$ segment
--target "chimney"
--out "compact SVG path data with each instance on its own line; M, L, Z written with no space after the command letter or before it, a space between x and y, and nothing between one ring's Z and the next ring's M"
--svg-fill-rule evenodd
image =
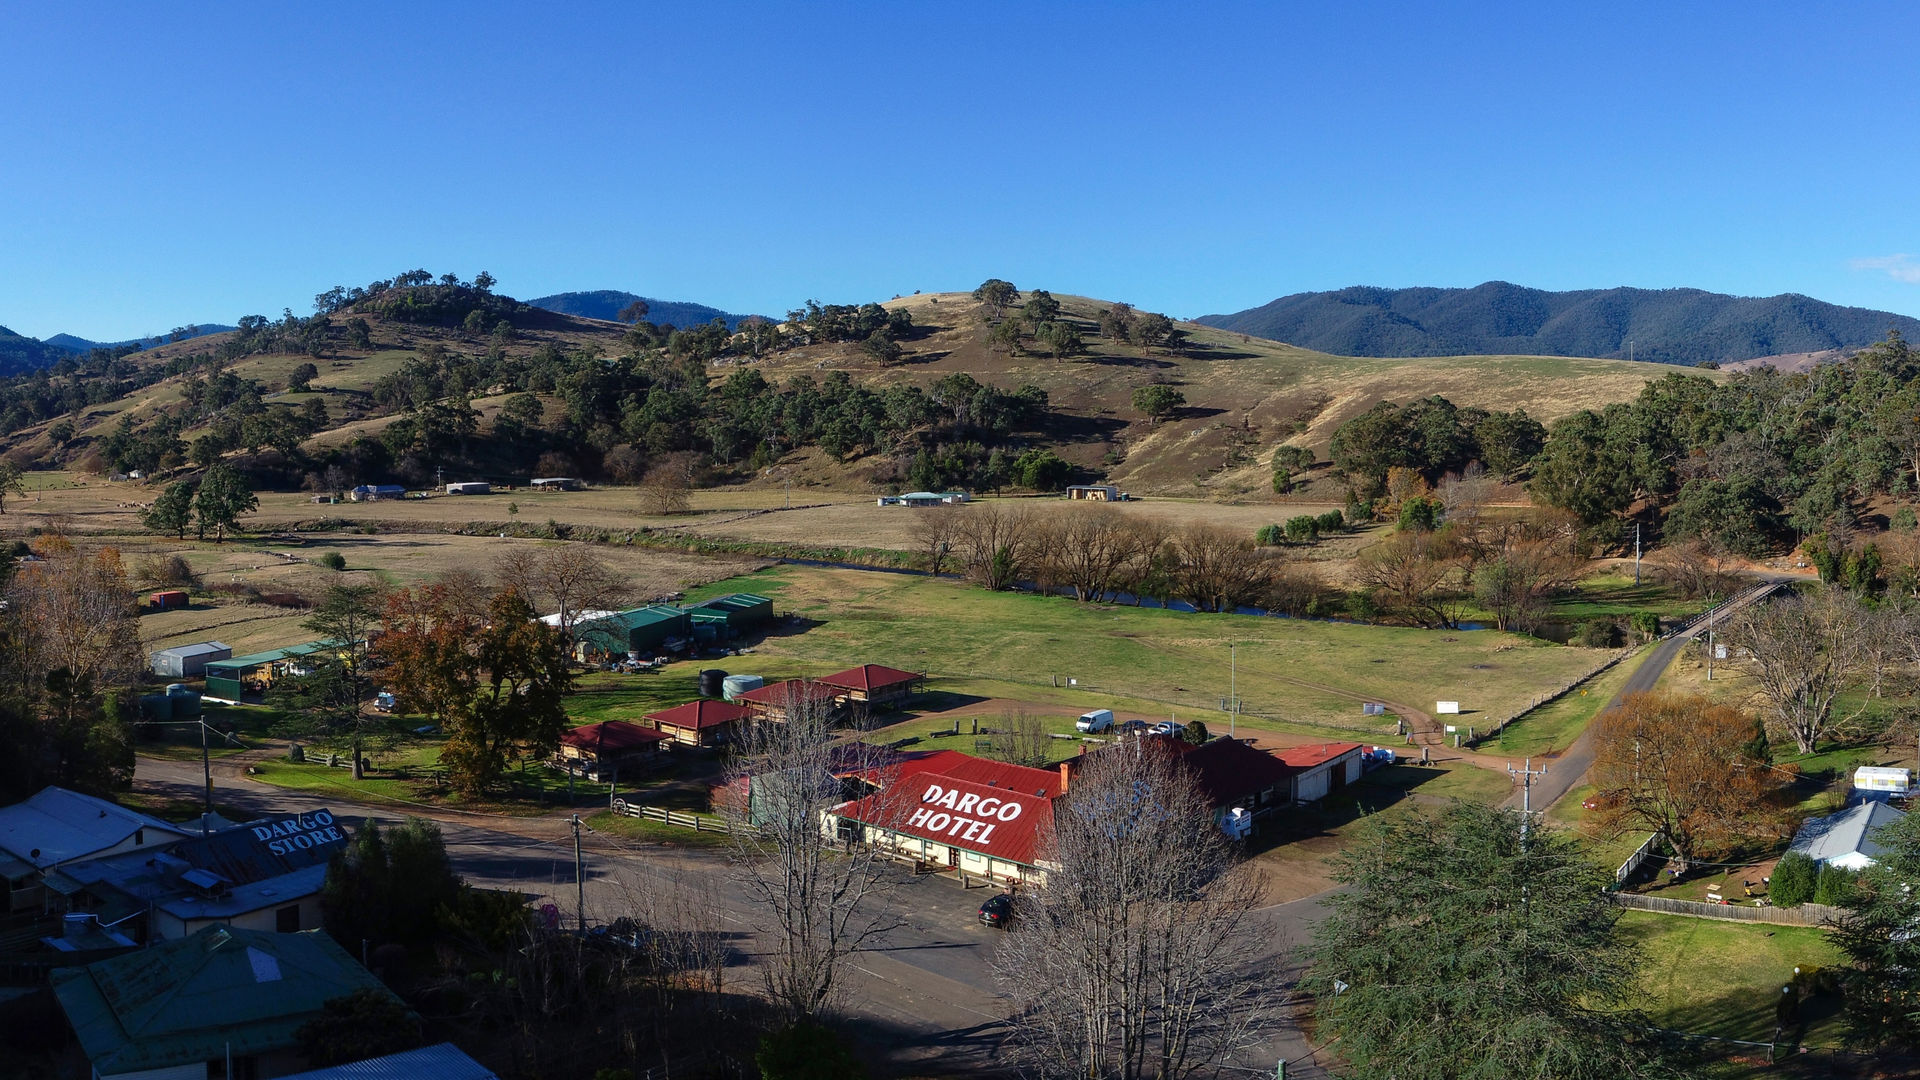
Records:
M1069 789L1073 763L1069 761L1061 761L1058 766L1060 777L1060 789L1063 794Z

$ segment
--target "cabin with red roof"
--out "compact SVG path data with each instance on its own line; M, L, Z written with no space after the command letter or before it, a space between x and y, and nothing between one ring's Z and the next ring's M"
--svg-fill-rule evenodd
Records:
M875 664L866 664L819 678L816 682L839 690L843 700L851 704L862 704L873 709L891 709L901 707L924 678L922 674Z
M1343 789L1349 784L1360 779L1364 767L1363 758L1364 747L1360 743L1336 742L1332 743L1281 748L1272 752L1274 756L1293 770L1291 798L1294 803L1314 802Z
M791 679L769 684L736 696L735 703L748 709L754 718L785 723L790 710L808 705L836 709L844 691L821 682L798 679Z
M750 709L733 703L709 699L702 699L645 715L642 719L674 743L695 747L710 748L725 744L736 737L740 725L753 715Z
M575 727L561 735L555 765L569 770L579 769L588 777L597 780L611 778L626 770L643 769L656 763L670 737L657 731L624 721L612 720Z

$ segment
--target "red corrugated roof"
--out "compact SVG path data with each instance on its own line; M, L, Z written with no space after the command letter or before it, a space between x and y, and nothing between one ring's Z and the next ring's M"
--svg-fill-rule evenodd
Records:
M793 699L821 701L837 697L839 692L836 688L817 682L809 682L799 679L791 679L780 682L769 684L737 696L736 700L761 705L783 706Z
M1035 864L1041 839L1052 826L1052 800L1018 791L924 771L895 781L885 790L840 807L835 813L867 824L998 859L1031 866Z
M1362 744L1349 742L1330 743L1280 748L1273 752L1273 756L1291 766L1298 768L1311 768L1348 753L1362 749Z
M867 664L822 677L817 682L844 689L867 691L894 686L923 678L922 674L874 664Z
M1245 799L1280 784L1300 769L1269 753L1232 738L1220 738L1187 750L1179 760L1194 772L1198 786L1214 807L1222 807ZM1178 740L1168 740L1175 745L1191 746Z
M959 751L943 749L908 754L894 769L891 782L897 783L901 778L931 773L948 776L987 786L1021 791L1031 794L1044 792L1047 798L1058 796L1062 791L1061 777L1057 769L1037 769L975 757Z
M725 725L751 716L751 710L732 703L708 699L702 699L645 715L642 719L683 729L700 730Z
M614 720L574 727L561 735L560 742L600 753L649 748L668 738L663 733L626 722Z

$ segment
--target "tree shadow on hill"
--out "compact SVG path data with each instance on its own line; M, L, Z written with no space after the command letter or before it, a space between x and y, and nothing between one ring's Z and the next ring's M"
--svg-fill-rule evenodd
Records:
M1221 408L1198 406L1185 406L1175 412L1175 417L1184 420L1195 420L1204 419L1224 414L1227 410Z
M929 352L916 353L904 356L898 366L912 366L932 364L944 359L951 355L951 350L934 350Z
M1242 350L1197 346L1178 349L1175 353L1185 359L1203 361L1259 359L1261 354Z
M818 620L798 615L791 615L773 622L756 638L743 638L738 644L749 646L768 639L797 636L824 624L824 620Z
M912 714L922 715L948 711L977 705L990 699L983 695L962 693L943 690L924 691L917 696L908 712Z
M1109 366L1120 366L1161 370L1176 367L1174 363L1156 358L1109 355L1090 355L1082 358L1078 362Z
M1127 426L1125 421L1111 417L1083 416L1053 410L1047 416L1044 424L1036 426L1032 431L1048 438L1066 442L1112 442Z

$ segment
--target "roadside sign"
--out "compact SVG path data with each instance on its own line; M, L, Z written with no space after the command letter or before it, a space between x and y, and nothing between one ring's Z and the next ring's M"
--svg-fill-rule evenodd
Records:
M1436 714L1456 714L1460 713L1460 705L1458 701L1436 701Z

